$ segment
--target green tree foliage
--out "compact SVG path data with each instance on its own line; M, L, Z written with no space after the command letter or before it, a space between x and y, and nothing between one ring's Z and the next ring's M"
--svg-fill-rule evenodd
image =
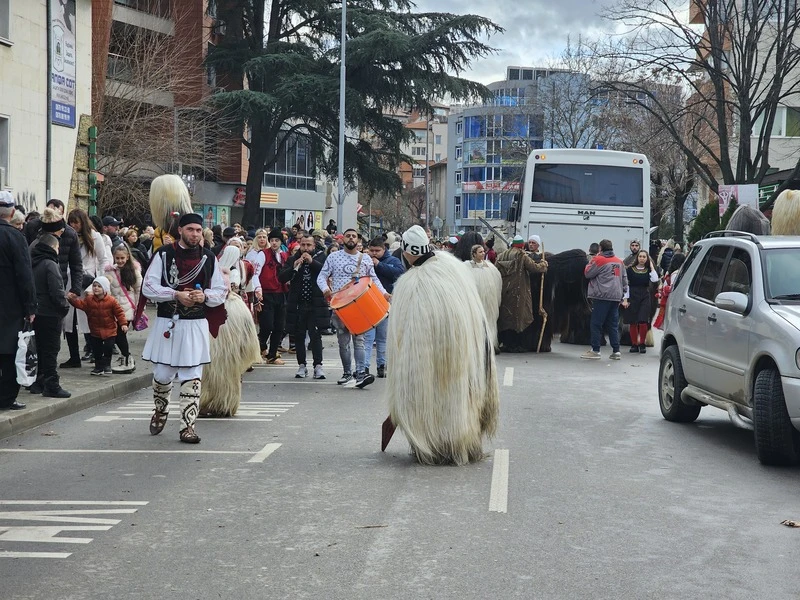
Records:
M333 177L338 166L339 92L341 1L321 0L225 0L218 2L218 18L226 23L226 34L207 59L231 90L214 95L215 102L240 121L249 155L244 222L257 222L263 172L301 135L309 139L316 153L311 158L322 173ZM393 110L412 107L425 113L436 99L447 97L455 101L487 97L487 88L459 76L475 59L494 52L483 40L502 29L485 17L442 13L414 13L410 0L347 0L346 116L345 179L349 186L357 184L370 192L396 193L402 184L396 170L404 158L400 149L411 133L397 120L386 115Z
M735 198L731 198L730 202L728 207L721 217L719 215L719 205L717 201L709 201L699 212L693 223L688 236L689 243L694 243L710 232L717 231L725 228L733 213L739 205Z

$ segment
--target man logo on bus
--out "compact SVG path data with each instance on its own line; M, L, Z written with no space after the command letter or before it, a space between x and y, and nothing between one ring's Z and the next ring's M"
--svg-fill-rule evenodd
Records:
M594 210L579 210L578 209L577 214L583 217L583 220L589 220L591 216L593 216L596 214Z

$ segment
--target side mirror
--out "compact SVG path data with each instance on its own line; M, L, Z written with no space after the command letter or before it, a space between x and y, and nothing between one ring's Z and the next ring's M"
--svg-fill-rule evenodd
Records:
M518 218L518 211L520 196L517 192L513 197L512 202L508 210L506 218L507 222L516 222Z
M722 292L715 297L715 306L720 309L734 312L741 315L745 313L749 304L749 297L743 293L737 292Z

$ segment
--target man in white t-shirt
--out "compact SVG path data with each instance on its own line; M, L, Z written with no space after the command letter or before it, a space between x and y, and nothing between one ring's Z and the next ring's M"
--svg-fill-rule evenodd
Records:
M392 297L384 288L376 275L371 256L357 251L358 233L355 229L350 228L343 233L343 246L341 251L331 253L326 260L317 278L317 284L327 300L353 280L362 277L369 277L388 301ZM366 372L364 340L363 335L352 335L334 312L331 323L336 327L340 356L343 367L343 377L336 382L346 387L357 387L361 389L374 382L374 376ZM352 369L351 338L353 343L355 358L355 374Z

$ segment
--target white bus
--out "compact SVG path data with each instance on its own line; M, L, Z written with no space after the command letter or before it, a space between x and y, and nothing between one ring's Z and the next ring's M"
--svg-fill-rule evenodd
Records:
M650 230L650 168L648 159L642 154L615 151L583 149L545 149L533 151L528 158L519 194L507 216L507 231L520 235L526 240L535 233L541 237L545 251L556 253L576 248L588 251L589 245L602 239L611 239L616 256L623 258L629 253L629 243L634 240L640 241L642 249L647 249Z

